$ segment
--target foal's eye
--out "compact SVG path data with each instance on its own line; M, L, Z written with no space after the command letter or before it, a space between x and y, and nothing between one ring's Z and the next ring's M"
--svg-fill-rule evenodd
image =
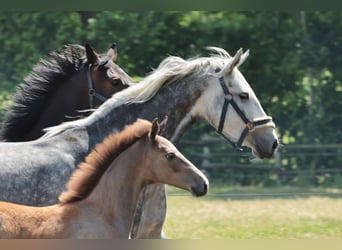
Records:
M239 94L240 99L244 100L248 100L249 98L249 94L246 92L242 92L244 93Z
M175 158L175 154L171 152L168 153L164 156L169 160L174 159Z

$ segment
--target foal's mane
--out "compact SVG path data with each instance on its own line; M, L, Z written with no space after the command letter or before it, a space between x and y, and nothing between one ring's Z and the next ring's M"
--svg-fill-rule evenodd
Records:
M71 203L85 199L92 191L98 183L105 172L114 160L117 157L129 147L149 132L151 128L151 123L146 120L139 119L133 124L125 127L125 129L118 133L111 134L100 144L96 145L95 149L88 155L83 163L79 164L78 168L72 175L67 185L67 191L63 193L59 196L59 201L63 204ZM127 156L131 158L135 156Z
M8 107L8 108L3 119L2 126L1 137L6 140L11 140L27 133L38 119L46 104L53 93L73 74L78 71L79 71L85 60L85 48L79 45L66 45L63 50L59 53L55 51L51 52L49 58L43 58L33 67L32 71L17 88L12 98L14 104Z
M163 86L174 84L188 76L196 74L196 77L200 78L209 74L216 74L209 71L218 67L222 68L231 60L231 56L223 48L210 47L206 48L213 53L208 57L198 57L185 60L179 57L174 56L170 56L164 59L160 64L157 69L154 70L140 82L114 95L97 109L93 114L88 117L74 121L66 122L56 126L44 130L48 132L43 136L50 137L60 133L67 129L77 127L85 126L94 119L105 116L107 112L125 104L136 103L142 103L147 101L153 97Z

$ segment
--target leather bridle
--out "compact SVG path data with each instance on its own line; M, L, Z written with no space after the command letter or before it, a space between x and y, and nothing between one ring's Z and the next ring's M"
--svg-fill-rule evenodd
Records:
M223 76L219 77L219 82L222 88L223 92L225 96L218 128L216 132L221 135L237 149L242 152L244 147L242 145L248 133L254 131L258 127L262 127L266 126L275 127L275 125L272 120L272 117L268 116L264 117L255 118L251 121L248 119L238 106L235 101L232 94L229 90L226 84ZM236 143L232 142L229 138L222 133L229 104L233 107L236 112L243 121L245 123L245 127L242 132L237 142ZM220 70L218 67L215 71L217 74Z
M109 98L107 98L99 93L95 90L93 80L92 82L91 71L91 64L88 65L87 74L87 80L89 91L88 89L89 99L89 103L90 109L93 109L94 107L94 100L95 98L103 102L104 102Z

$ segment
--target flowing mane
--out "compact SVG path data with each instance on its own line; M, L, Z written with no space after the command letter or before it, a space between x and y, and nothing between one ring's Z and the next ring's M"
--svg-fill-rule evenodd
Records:
M68 79L71 75L80 70L85 60L85 50L83 46L77 45L66 45L64 49L59 53L54 51L50 53L50 58L42 59L35 65L32 71L17 88L17 89L12 98L14 104L9 107L8 108L2 122L2 137L7 138L12 138L12 134L20 132L20 133L25 134L27 130L31 128L31 124L35 122L44 108L50 97L63 82Z
M174 56L170 56L164 59L160 64L157 69L154 70L138 84L132 88L132 87L129 88L107 102L112 108L123 104L145 102L154 96L162 86L169 85L194 73L208 74L207 70L214 67L223 67L226 60L231 58L229 54L224 49L212 47L206 47L213 52L210 57L195 57L187 60Z
M63 204L79 201L85 199L92 191L97 184L104 173L111 164L113 160L125 150L150 131L151 127L151 123L145 120L138 119L134 124L125 127L125 129L119 133L109 135L102 143L97 145L93 151L86 157L85 162L81 163L76 171L72 175L67 185L67 191L63 193L59 196L59 201Z
M209 57L197 57L186 60L179 57L173 56L168 57L161 62L157 69L154 70L140 82L118 93L113 96L97 109L98 110L88 117L75 121L65 122L59 125L44 130L48 132L43 137L50 137L60 133L70 128L86 126L87 123L93 119L97 119L98 116L104 116L106 111L107 111L125 104L146 102L154 96L158 92L161 87L175 83L179 80L196 73L198 78L203 77L203 75L207 75L209 70L217 67L222 68L231 60L231 56L223 48L207 47L212 53Z

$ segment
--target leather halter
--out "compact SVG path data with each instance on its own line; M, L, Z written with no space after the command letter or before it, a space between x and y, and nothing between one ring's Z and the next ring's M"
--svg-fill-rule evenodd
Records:
M95 98L103 102L104 102L109 99L95 91L94 84L92 80L91 73L91 64L88 65L87 74L87 81L89 90L88 91L89 97L89 101L90 109L93 109L94 107L94 100Z
M229 90L226 84L223 76L219 77L219 82L222 88L223 92L225 96L218 128L216 132L221 135L235 147L238 151L243 151L243 147L242 144L248 133L254 131L257 127L264 126L269 126L273 127L275 126L272 120L272 117L269 116L256 118L251 121L248 119L238 106L235 101L232 94ZM224 126L226 114L227 114L229 103L233 107L236 112L246 125L239 138L236 143L232 142L229 138L225 136L222 132ZM220 71L218 67L215 71L216 73Z

